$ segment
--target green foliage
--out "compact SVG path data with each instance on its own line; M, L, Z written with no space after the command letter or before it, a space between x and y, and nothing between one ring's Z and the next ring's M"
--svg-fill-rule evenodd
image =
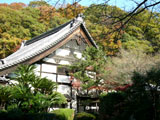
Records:
M84 51L82 55L83 59L79 59L79 60L69 67L74 73L74 77L78 80L80 80L82 83L81 87L85 90L88 89L88 91L91 87L95 87L102 86L103 84L102 77L105 72L105 61L106 63L105 53L100 49L98 49L94 47L87 47L85 51Z
M123 120L125 119L130 120L134 119L139 120L156 120L160 119L159 113L160 109L160 105L159 88L160 84L159 80L160 76L160 68L156 66L142 73L138 72L134 72L133 75L132 80L133 82L132 86L125 90L126 91L112 93L108 93L108 94L101 97L100 102L100 112L101 120L109 119L112 120Z
M57 84L46 78L41 78L38 76L36 76L34 71L35 67L36 66L22 65L20 66L19 66L15 73L15 74L12 78L12 80L16 81L16 83L9 86L5 86L0 88L1 89L0 94L1 99L0 101L0 105L3 107L0 109L4 109L8 111L13 111L11 110L17 109L23 112L27 113L31 113L48 112L48 109L53 107L56 104L65 104L66 102L66 98L61 94L57 92L55 92L56 87L57 89Z
M31 1L28 6L30 7L37 8L35 7L46 6L50 6L48 3L42 0L40 1Z
M158 35L159 36L158 32L160 31L160 28L157 22L160 20L160 18L159 13L155 12L151 12L148 10L146 10L144 11L136 16L135 15L135 19L130 21L130 25L128 25L128 28L127 26L125 31L131 36L134 37L139 40L144 41L148 41L153 50L151 51L153 52L157 52L159 49L159 45L158 43L159 39ZM142 44L143 46L143 43ZM145 48L144 49L145 51Z
M74 120L96 120L96 117L92 114L84 112L80 113L77 113L75 116Z
M124 120L125 119L129 119L127 118L128 116L129 115L124 116L123 115L124 112L128 110L125 108L126 102L125 104L126 94L122 92L110 92L112 93L108 93L107 95L100 96L100 105L99 114L100 120L110 119L111 120L122 120L121 116L122 114Z
M101 116L105 118L105 114L108 114L106 115L110 116L114 114L115 111L116 113L117 107L120 107L117 105L123 104L123 103L125 99L125 95L123 93L119 92L110 92L112 93L108 93L108 94L104 96L100 96L100 110Z
M1 23L0 21L1 25L1 32L0 36L1 34L1 38L4 33L7 33L11 36L15 36L22 39L27 39L28 37L28 39L40 34L40 33L44 32L44 25L40 23L28 13L29 14L24 13L22 9L21 11L14 10L10 8L0 7L0 13ZM36 11L38 10L32 9L32 11Z
M12 97L11 90L11 88L6 86L1 86L0 84L0 104L1 110L5 110L5 107L8 102L9 102Z
M159 33L160 29L159 25L160 17L159 13L146 10L141 13L137 15L130 21L128 25L124 26L123 30L115 30L121 26L122 23L112 24L120 19L119 16L123 17L128 13L115 6L110 6L106 4L99 4L101 5L94 4L88 7L84 7L77 3L72 4L67 4L66 7L55 8L45 1L33 1L27 6L22 3L13 3L9 5L7 4L0 4L0 58L3 58L9 55L19 48L15 46L19 46L22 40L27 40L32 38L46 31L56 27L60 25L77 16L78 13L84 13L85 17L86 25L89 31L97 44L102 46L103 50L106 54L111 56L116 55L121 47L130 50L137 48L139 48L147 53L155 53L159 51L160 45L159 43L160 37Z
M53 113L57 115L56 116L62 117L63 115L64 119L65 120L73 120L74 116L74 110L72 109L57 109L59 110L54 110Z
M21 39L15 37L11 37L9 34L5 33L2 35L2 40L0 37L0 58L4 58L12 53L16 50L15 46L18 46L20 44L21 40Z
M0 52L0 57L3 58L14 52L16 46L18 46L22 40L27 40L44 32L44 25L37 21L38 17L35 17L39 15L39 14L36 9L32 9L32 12L30 12L28 8L25 8L21 10L13 10L12 8L6 7L0 7Z
M48 78L43 78L41 79L39 78L32 84L36 91L38 91L43 94L52 94L52 90L56 89L57 88L57 84L52 82L53 81L46 79Z
M120 9L119 8L110 6L105 4L101 5L98 5L94 4L92 5L86 9L84 15L85 13L86 18L87 24L86 24L89 31L96 42L103 47L104 52L108 55L115 55L118 51L118 50L121 46L121 42L118 34L120 33L116 32L113 32L116 26L110 25L111 21L108 21L105 16L111 16L113 14L124 15L125 12ZM114 22L114 19L113 20Z
M2 111L0 113L1 120L66 120L63 115L59 116L61 115L57 115L53 113L22 113L22 112L18 110L16 110L8 112Z
M151 42L146 40L140 40L133 36L131 36L127 33L123 34L123 35L121 39L122 43L123 41L122 47L127 50L138 50L142 51L146 53L152 53L154 50L152 46L151 47Z

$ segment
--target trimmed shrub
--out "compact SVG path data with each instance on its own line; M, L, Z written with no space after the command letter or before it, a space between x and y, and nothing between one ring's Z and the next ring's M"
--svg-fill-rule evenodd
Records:
M74 120L96 120L96 117L92 114L84 112L80 113L77 113L75 116Z
M0 114L0 120L67 120L65 118L61 116L57 116L56 114L50 113L32 113L26 114L22 113L24 114L14 113L16 112L12 113L2 112Z
M53 111L53 113L23 113L18 109L13 109L13 110L6 112L8 111L0 111L0 120L73 120L74 116L74 110L70 109L61 109Z
M53 113L57 116L62 118L60 119L58 120L61 120L63 117L63 120L73 120L74 116L74 110L72 109L57 109L59 110L54 110Z
M99 112L100 116L100 120L104 120L109 119L111 120L117 116L119 117L119 120L120 120L120 114L121 116L125 109L124 106L125 97L126 95L124 93L120 92L111 92L113 93L109 93L106 95L101 95L100 99L100 103L99 108L100 106Z

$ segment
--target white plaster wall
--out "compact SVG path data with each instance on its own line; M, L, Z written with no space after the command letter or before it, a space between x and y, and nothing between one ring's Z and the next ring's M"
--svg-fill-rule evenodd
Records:
M36 73L38 71L40 71L40 64L34 64L36 68L35 69Z
M38 76L40 76L40 72L36 71L35 70L35 74Z
M81 57L82 59L82 53L78 52L74 52L74 53L76 56L76 57L80 59Z
M48 64L42 64L42 71L45 72L49 72L56 73L57 71L57 66Z
M42 73L41 74L42 79L44 77L45 77L55 82L56 82L56 75L54 74Z
M70 91L71 93L70 88L68 85L58 85L57 93L58 92L59 92L63 94L67 94L70 95Z
M77 100L72 100L72 109L77 109Z
M70 102L67 103L67 108L70 108Z
M60 49L56 50L56 55L62 56L66 56L69 55L70 51L65 49Z
M71 63L67 62L69 61L61 60L59 64L64 65L69 65Z
M58 75L58 82L69 83L70 83L70 81L69 76L62 75Z
M54 59L52 58L44 58L43 61L51 63L56 63Z

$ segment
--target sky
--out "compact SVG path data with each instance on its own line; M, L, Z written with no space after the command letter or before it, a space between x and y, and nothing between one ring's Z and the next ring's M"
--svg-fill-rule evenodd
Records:
M133 8L134 7L134 3L129 0L110 0L109 4L112 5L114 5L115 7L115 5L123 9L128 10ZM80 4L86 6L88 6L93 3L102 3L103 1L103 4L105 0L81 0ZM9 4L15 2L22 2L26 4L29 4L30 1L34 1L32 0L0 0L0 3L8 3ZM52 4L53 4L54 1L57 1L55 0L49 0L51 5ZM65 0L68 1L74 1L72 0Z

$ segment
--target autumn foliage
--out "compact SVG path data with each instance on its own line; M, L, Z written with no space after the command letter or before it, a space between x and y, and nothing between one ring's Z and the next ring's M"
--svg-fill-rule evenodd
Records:
M111 6L106 4L93 4L88 7L83 6L76 2L71 4L68 3L58 7L54 7L54 6L44 1L31 1L28 5L21 3L17 3L15 2L10 4L2 3L0 5L0 41L2 44L5 38L6 40L6 36L10 36L11 39L7 38L9 44L7 44L7 50L1 43L1 53L0 58L3 58L7 56L12 53L16 49L10 45L9 41L17 40L15 45L19 45L23 40L28 40L32 38L58 26L76 17L79 13L83 13L85 17L86 26L94 40L96 41L97 45L102 46L103 50L105 51L106 55L112 56L116 56L120 48L123 48L127 50L141 49L142 50L149 54L158 52L160 47L159 41L160 37L159 35L160 29L159 24L158 26L160 20L160 16L158 12L152 12L149 10L145 10L141 13L135 16L134 15L135 19L130 20L129 24L123 26L123 22L116 22L121 18L115 17L118 15L124 17L127 13L127 12L115 6Z

